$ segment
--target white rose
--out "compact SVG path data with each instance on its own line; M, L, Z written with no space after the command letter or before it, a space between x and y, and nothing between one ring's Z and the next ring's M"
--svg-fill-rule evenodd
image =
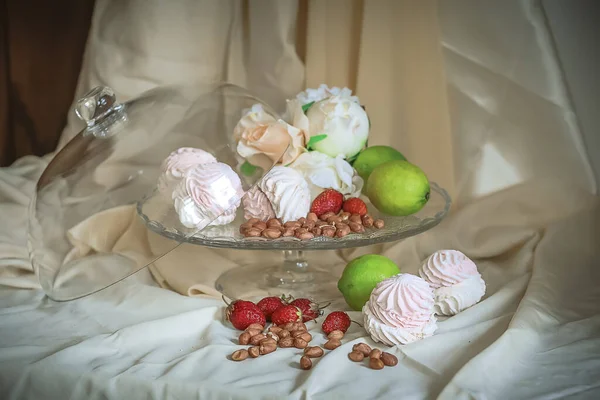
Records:
M300 103L301 106L313 102L318 102L332 96L338 96L346 98L350 100L359 104L359 100L357 96L352 96L352 91L348 88L344 87L344 88L335 87L329 88L326 84L322 84L316 89L309 88L302 92L297 95L296 98Z
M311 138L322 135L327 135L321 140L310 145L313 149L334 157L341 155L345 158L351 158L361 151L365 145L369 134L369 119L364 109L357 103L345 97L333 96L314 104L306 113L309 123L309 132Z
M358 175L350 164L340 156L334 158L319 152L315 151L301 154L290 167L300 172L304 177L308 184L311 194L311 201L325 189L331 188L336 190L347 196L356 197L360 195L364 182L362 178Z

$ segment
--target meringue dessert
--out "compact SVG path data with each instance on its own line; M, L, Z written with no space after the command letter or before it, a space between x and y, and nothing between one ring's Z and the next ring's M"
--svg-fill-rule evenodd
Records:
M454 250L442 250L434 253L428 258L419 270L419 275L430 284L434 291L435 301L435 313L441 315L452 316L480 301L485 293L486 286L474 262L461 252Z
M197 165L187 171L172 193L172 199L180 221L185 227L201 229L209 225L226 225L235 219L236 211L239 206L244 193L239 176L233 171L229 165L218 162Z
M432 335L437 328L436 318L434 314L434 297L433 290L426 281L416 275L406 274L398 274L379 283L372 291L369 300L362 309L365 328L374 341L383 343L390 346L406 344L411 343Z
M272 205L277 218L281 218L283 222L297 220L302 217L306 217L309 212L311 203L311 194L307 183L301 173L290 167L279 166L275 166L266 174L258 184L259 189L264 193Z
M186 172L197 165L212 163L216 163L217 159L211 154L201 149L189 147L182 147L172 152L162 163L160 175L158 181L158 189L162 192L172 191L176 184L180 182Z
M275 218L275 212L269 200L262 190L258 186L254 186L245 194L242 200L244 211L244 218L248 220L256 218L262 221L266 221L272 218Z

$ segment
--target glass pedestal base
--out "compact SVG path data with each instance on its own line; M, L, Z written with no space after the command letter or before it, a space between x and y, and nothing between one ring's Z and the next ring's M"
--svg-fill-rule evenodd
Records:
M222 294L231 299L250 299L270 296L291 295L296 298L305 297L311 298L320 302L327 301L340 296L337 287L338 276L332 274L325 268L313 264L309 264L303 251L283 251L283 260L278 263L274 262L260 265L252 265L235 268L224 273L217 279L215 286Z

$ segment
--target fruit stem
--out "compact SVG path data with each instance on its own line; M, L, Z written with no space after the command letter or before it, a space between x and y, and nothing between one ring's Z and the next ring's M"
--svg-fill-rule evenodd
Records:
M356 321L352 320L350 321L358 325L362 328L365 327L360 323Z

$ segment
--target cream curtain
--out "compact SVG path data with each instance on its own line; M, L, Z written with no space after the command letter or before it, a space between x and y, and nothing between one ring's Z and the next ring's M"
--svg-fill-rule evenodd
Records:
M596 182L569 97L540 4L531 0L504 2L468 0L441 1L420 0L180 0L176 2L130 0L119 2L97 1L76 98L97 84L112 86L121 100L129 99L148 89L167 83L225 80L247 87L281 110L285 100L304 88L325 83L354 89L367 109L374 124L370 143L394 145L451 193L457 205L517 183L546 177L572 181L595 193ZM72 114L61 141L61 146L82 127Z

